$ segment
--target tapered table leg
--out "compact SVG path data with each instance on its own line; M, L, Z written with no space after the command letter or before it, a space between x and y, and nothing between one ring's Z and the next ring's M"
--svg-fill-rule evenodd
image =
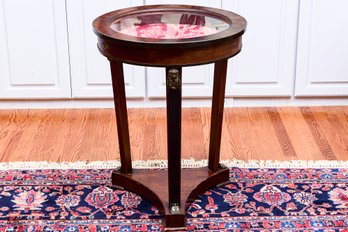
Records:
M216 172L219 168L220 152L221 140L222 126L224 106L225 88L227 69L227 59L220 60L215 62L214 71L214 78L213 95L211 115L210 141L209 148L209 153L208 168L212 171Z
M182 71L181 67L166 67L166 77L167 113L167 128L168 170L168 176L169 204L169 208L172 214L176 214L180 213L180 205L181 201L180 197L181 191L181 127L181 98L182 94L181 89L181 71Z
M118 136L119 144L121 165L120 172L123 173L128 173L132 171L131 152L130 148L130 144L128 124L128 119L126 102L125 89L123 69L123 63L116 61L110 61L112 78L112 83L114 96L114 100L116 116Z

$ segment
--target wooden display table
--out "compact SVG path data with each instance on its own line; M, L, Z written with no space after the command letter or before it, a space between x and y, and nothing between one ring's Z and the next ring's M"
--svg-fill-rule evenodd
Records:
M242 38L246 25L246 20L242 17L231 12L212 8L181 5L151 5L122 9L105 14L97 18L93 23L94 30L98 37L98 47L101 53L109 59L111 66L112 80L120 150L121 167L112 173L112 185L120 186L138 194L148 200L159 209L164 218L163 222L166 228L184 229L186 223L185 212L198 195L217 185L229 180L229 169L219 164L221 136L227 65L228 59L241 51ZM123 68L123 63L166 68L168 169L164 170L144 170L132 169ZM193 169L181 169L181 114L182 66L191 66L215 62L209 153L208 167Z

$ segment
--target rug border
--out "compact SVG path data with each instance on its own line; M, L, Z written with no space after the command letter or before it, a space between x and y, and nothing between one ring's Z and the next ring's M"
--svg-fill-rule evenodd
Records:
M270 160L252 160L246 161L234 159L232 160L224 160L220 162L230 168L234 167L241 168L348 168L348 161L342 161L320 160L313 161L297 160L286 161ZM37 161L25 162L4 162L0 163L0 170L7 170L22 169L26 170L35 169L113 169L120 166L120 160L110 160L108 161L98 161L58 162ZM167 160L138 160L132 162L133 168L138 169L163 169L167 168ZM207 166L208 160L182 159L182 168L198 168Z

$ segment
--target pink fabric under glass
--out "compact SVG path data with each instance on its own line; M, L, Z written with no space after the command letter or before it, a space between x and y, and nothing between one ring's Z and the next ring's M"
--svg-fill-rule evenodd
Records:
M201 37L217 33L228 28L228 24L218 19L206 16L194 14L186 14L166 12L162 14L146 14L128 17L114 22L110 27L117 32L128 35L142 38L165 39L177 39Z
M188 38L204 36L214 34L218 32L218 31L211 28L199 25L180 24L176 24L156 23L157 24L152 24L138 25L134 27L128 28L123 29L118 32L133 36L144 38L167 39L173 39Z

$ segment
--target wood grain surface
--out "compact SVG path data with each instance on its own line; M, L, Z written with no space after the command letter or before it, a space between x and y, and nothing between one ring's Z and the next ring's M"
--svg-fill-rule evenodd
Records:
M242 159L292 160L296 159L305 160L348 160L348 106L340 107L315 107L253 108L226 108L224 114L221 147L221 159ZM67 161L71 162L84 160L89 161L119 159L115 113L113 109L47 109L45 110L0 110L0 162L19 161ZM130 109L128 113L132 158L136 160L155 159L166 159L166 109L157 108L155 109ZM182 110L182 158L208 159L210 124L210 108L191 108Z

